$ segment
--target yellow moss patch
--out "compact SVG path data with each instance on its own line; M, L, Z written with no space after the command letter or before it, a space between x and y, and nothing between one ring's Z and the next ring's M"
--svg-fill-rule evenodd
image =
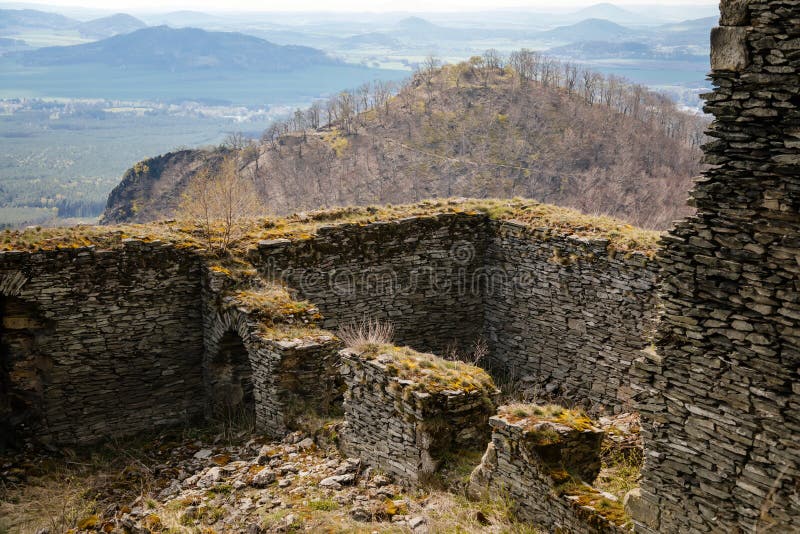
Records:
M277 321L288 316L312 315L316 314L316 308L308 301L295 301L284 287L274 285L256 290L240 290L233 293L233 297L237 305L247 308L254 314L267 321Z
M94 528L98 525L100 519L98 515L91 515L86 517L79 521L76 525L78 529L83 530Z
M493 380L483 369L460 362L444 360L432 354L420 353L408 347L397 347L390 345L373 345L365 348L359 355L367 359L388 358L387 369L391 375L401 379L413 381L418 385L418 389L428 392L440 392L448 390L469 392L478 391L491 396L497 390Z
M512 424L527 428L544 421L555 423L569 427L579 431L583 431L595 428L594 422L581 410L569 409L556 405L512 404L500 408L497 415Z
M591 508L600 516L608 521L617 525L622 526L630 522L630 519L625 512L623 504L619 501L610 499L592 487L578 481L572 481L563 485L558 488L559 494L576 498L572 500L578 505Z

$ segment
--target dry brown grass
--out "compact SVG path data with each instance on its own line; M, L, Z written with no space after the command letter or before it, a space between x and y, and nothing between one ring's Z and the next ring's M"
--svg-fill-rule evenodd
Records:
M394 327L392 323L375 319L364 318L359 321L354 321L340 326L337 332L337 336L342 340L346 347L358 352L362 352L367 351L370 347L386 345L392 343L394 336Z
M545 421L560 424L581 431L594 427L594 423L582 410L565 408L561 406L550 404L545 405L527 404L511 404L501 407L498 411L498 416L514 424L521 424L526 427Z
M0 530L23 534L32 534L41 528L47 528L52 532L64 532L81 524L100 521L97 516L111 503L128 502L151 491L158 484L149 466L149 452L135 445L110 443L87 454L69 454L64 458L36 460L34 464L26 463L27 478L24 483L14 484L4 483L0 490Z
M431 532L445 534L455 533L514 534L542 534L542 532L531 525L515 520L513 502L504 494L495 494L491 499L487 498L475 501L460 495L442 491L436 491L427 496L425 500L425 512Z

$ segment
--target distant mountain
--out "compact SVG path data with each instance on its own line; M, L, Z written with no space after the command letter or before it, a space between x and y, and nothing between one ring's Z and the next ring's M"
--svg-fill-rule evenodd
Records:
M144 19L151 24L158 25L167 25L180 28L187 27L202 27L214 24L219 22L219 17L201 12L185 10L183 11L177 11L164 14L158 14Z
M576 24L560 27L547 31L539 33L539 37L551 40L573 42L577 40L586 41L615 41L625 39L637 34L638 32L615 23L608 20L598 19L586 19Z
M390 36L408 41L421 42L434 42L442 40L459 40L471 37L474 38L480 38L485 37L485 31L478 30L479 35L460 28L451 28L438 25L419 17L408 17L399 21L391 31L387 32ZM489 34L497 31L489 30Z
M718 17L715 16L683 21L678 23L669 24L657 27L655 30L660 43L667 46L696 45L708 46L708 36L712 28L718 24Z
M595 19L604 19L619 23L630 23L640 21L643 17L632 12L619 7L610 3L600 3L582 9L570 14L568 17L574 20Z
M123 67L133 66L149 68L155 70L186 70L199 69L246 70L267 72L296 70L311 65L332 64L336 62L319 50L302 46L280 46L258 38L237 33L211 32L193 28L175 29L160 25L90 43L64 47L50 47L16 54L12 56L26 66L57 66L81 64L98 64Z
M624 42L589 41L581 41L567 45L548 49L547 54L562 58L585 60L597 60L608 59L619 60L626 59L672 61L678 60L683 61L707 61L706 55L698 55L686 47L675 47L667 49L659 48L650 44L632 41Z
M28 44L23 40L7 38L0 38L0 55L9 52L23 50L30 48Z
M80 24L77 20L72 19L59 14L29 9L10 10L8 9L0 9L0 30L7 31L18 31L34 29L61 30L73 28Z
M403 45L396 39L383 33L373 32L364 34L357 35L346 38L341 41L341 45L348 48L369 47L380 46L378 47L397 48Z
M435 31L441 28L441 27L422 18L414 16L401 19L395 26L398 29L408 31Z
M122 13L118 13L110 16L97 19L82 23L76 28L83 36L91 38L105 38L120 34L130 33L148 26L144 22L130 15Z

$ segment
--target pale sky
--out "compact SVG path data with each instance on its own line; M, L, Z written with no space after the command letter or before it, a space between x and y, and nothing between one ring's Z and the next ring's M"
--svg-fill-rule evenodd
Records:
M507 8L520 8L554 12L580 8L597 3L590 0L410 0L282 0L227 0L223 2L216 0L117 0L111 2L106 0L43 0L42 4L62 6L96 8L106 10L166 11L177 10L214 11L357 11L377 12L398 11L406 12L431 11L464 11L487 10ZM614 0L613 3L622 7L646 4L657 6L691 5L695 6L706 5L710 6L717 5L719 0Z

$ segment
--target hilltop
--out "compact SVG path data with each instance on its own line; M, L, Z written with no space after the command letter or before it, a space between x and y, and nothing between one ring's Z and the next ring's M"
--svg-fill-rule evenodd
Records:
M146 27L147 25L139 19L130 15L121 13L116 14L88 21L79 25L77 28L81 35L91 38L105 38L120 34L129 33Z
M624 218L640 226L662 229L687 212L684 194L699 171L703 123L695 117L679 112L669 100L639 87L626 88L619 80L589 73L587 80L591 101L575 86L571 90L555 86L556 78L528 79L509 69L479 67L465 63L419 74L389 99L380 85L373 87L373 108L359 113L361 97L347 94L294 120L269 129L260 142L241 151L241 175L254 181L268 212L275 214L340 205L413 202L432 197L531 197L543 202ZM173 216L188 183L202 165L216 166L223 153L213 150L174 153L136 165L110 195L104 215L105 223L146 222ZM326 108L332 123L325 127Z
M87 64L98 64L112 66L137 66L161 70L219 68L230 70L275 71L286 71L311 65L332 64L336 62L319 50L301 46L280 46L261 39L233 32L210 32L194 28L173 29L167 26L149 27L87 44L59 47L48 47L15 55L15 59L28 66L53 66Z
M33 29L59 30L72 28L80 24L78 21L59 14L30 9L0 9L0 29L7 31L17 31Z
M542 38L556 40L573 41L577 36L582 40L612 40L625 39L637 34L635 31L610 21L602 19L590 18L569 26L560 27L538 34Z

